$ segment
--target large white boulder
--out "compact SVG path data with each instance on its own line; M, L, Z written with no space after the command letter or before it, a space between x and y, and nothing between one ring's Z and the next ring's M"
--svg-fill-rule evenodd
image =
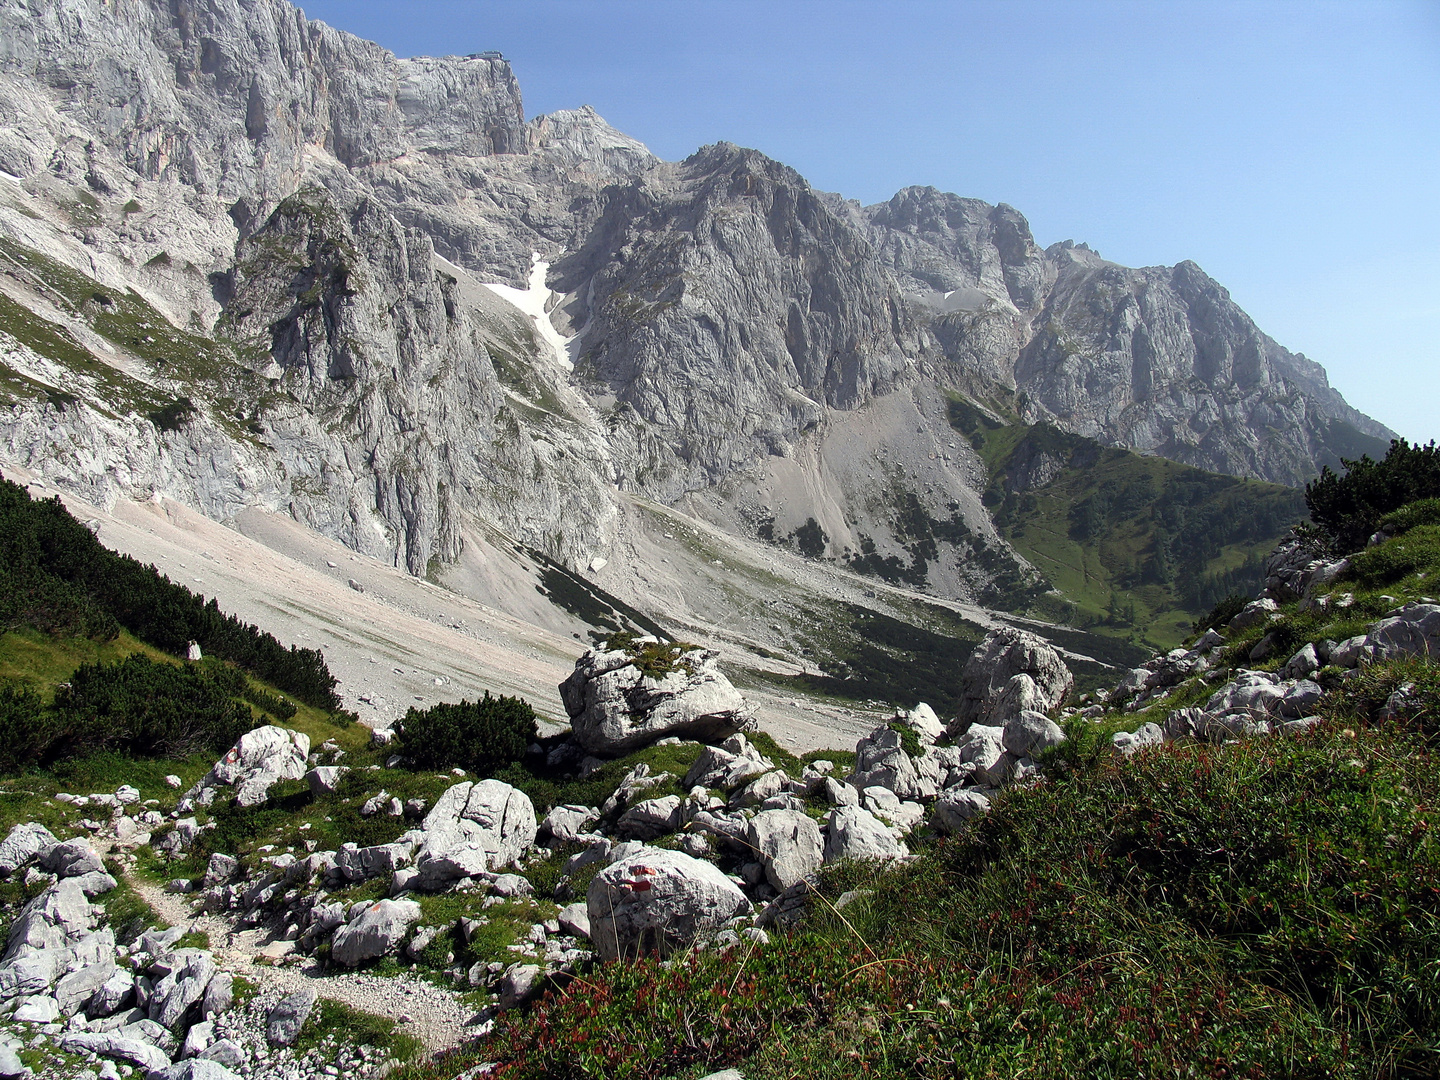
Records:
M1075 680L1056 649L1035 635L1010 627L1003 627L990 632L969 658L962 672L962 695L958 715L950 727L951 734L960 734L973 723L995 726L1027 709L1048 712L1059 706Z
M270 787L281 780L300 780L306 775L310 741L306 733L275 726L265 726L246 732L196 786L186 793L186 799L203 802L202 793L223 786L234 788L236 804L246 807L260 805L266 801Z
M586 895L592 942L601 959L612 960L652 953L664 955L714 933L729 919L749 913L752 906L739 888L714 865L677 851L643 847L596 873Z
M559 687L578 744L591 754L618 757L669 735L715 743L743 730L750 722L752 713L740 694L718 668L716 652L695 647L674 650L655 659L662 671L640 657L641 650L665 651L654 638L639 638L630 646L608 651L590 650L577 661L574 671Z
M419 919L422 910L416 901L383 899L369 904L357 905L348 922L337 930L332 941L331 956L334 961L349 967L354 967L367 960L379 958L395 950L406 934L410 925Z
M429 889L438 888L461 878L479 876L511 864L534 845L538 827L533 804L526 794L497 779L455 784L442 795L424 819L422 826L424 838L416 856L417 886Z

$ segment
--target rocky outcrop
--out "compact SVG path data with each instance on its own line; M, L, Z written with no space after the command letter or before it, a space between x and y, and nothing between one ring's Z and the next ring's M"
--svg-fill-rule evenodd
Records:
M247 732L184 797L188 805L209 805L221 787L233 787L235 804L242 807L253 807L265 802L270 788L282 780L298 780L306 775L310 744L309 736L301 732L274 726L266 726Z
M969 658L962 673L962 696L958 714L950 728L951 734L962 734L970 724L993 725L1017 717L1026 710L1048 712L1060 705L1075 680L1056 650L1035 635L1008 626L990 632Z
M474 783L466 782L447 789L423 820L421 845L415 857L416 883L420 888L438 888L467 877L481 877L511 864L534 844L538 826L533 804L526 794L499 780L489 779Z
M574 740L588 753L610 756L626 753L664 737L684 737L718 742L741 731L752 719L744 700L718 668L717 653L691 646L664 646L653 638L640 638L620 648L603 651L590 650L578 660L574 671L560 686L561 697L571 721Z

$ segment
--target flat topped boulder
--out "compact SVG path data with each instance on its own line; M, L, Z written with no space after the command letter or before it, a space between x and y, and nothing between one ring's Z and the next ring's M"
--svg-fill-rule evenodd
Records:
M750 723L751 713L740 693L719 670L715 652L694 646L661 642L652 637L612 639L612 648L587 651L576 663L574 671L559 687L577 742L590 754L614 756L630 752L669 735L715 743L743 730Z

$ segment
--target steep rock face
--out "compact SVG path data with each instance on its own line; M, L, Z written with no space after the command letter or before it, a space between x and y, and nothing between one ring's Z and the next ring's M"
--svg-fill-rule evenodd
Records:
M585 107L525 121L513 73L495 56L405 59L308 19L281 0L0 1L0 168L11 175L0 198L0 235L85 277L67 292L16 249L0 267L0 292L76 340L84 356L5 338L0 434L6 456L100 502L163 491L223 520L259 504L417 573L457 554L467 527L496 528L575 567L608 550L621 491L705 511L728 527L778 536L901 583L964 598L1016 593L1030 573L999 538L979 501L984 464L946 423L947 393L958 389L1102 440L1238 473L1294 481L1383 428L1345 406L1316 365L1275 345L1197 268L1127 270L1067 244L1040 251L1018 211L917 187L868 209L810 188L796 172L759 154L722 143L666 164ZM170 325L134 334L85 298L93 285L134 297ZM188 422L158 425L146 416L193 398Z
M755 152L720 143L676 165L658 168L607 194L606 205L582 249L557 265L557 287L585 297L573 316L586 325L579 375L598 397L615 401L618 435L642 442L647 436L626 432L630 414L661 435L660 460L635 478L639 490L666 499L715 483L731 471L786 448L822 421L826 407L849 410L892 387L907 373L922 342L902 318L894 285L882 274L867 240L828 208L797 173ZM641 460L657 450L653 444L633 452Z
M6 0L0 7L0 71L40 83L58 96L137 173L150 180L170 179L233 199L243 196L273 204L297 187L308 147L318 147L349 167L362 167L417 151L474 155L523 151L527 146L519 88L505 60L479 57L399 60L379 46L312 21L284 0L202 0L172 4Z
M1348 406L1329 386L1318 366L1277 346L1195 263L1135 270L1107 263L1089 251L1061 246L1046 253L1059 266L1056 283L1036 319L1038 330L1017 362L1014 381L1026 391L1037 415L1047 415L1069 430L1217 471L1297 484L1315 474L1317 463L1333 461L1337 424L1383 440L1389 431Z
M1391 437L1389 430L1348 406L1330 386L1320 366L1277 345L1196 264L1132 269L1108 262L1083 245L1057 244L1043 252L1035 246L1025 219L1015 210L922 188L907 188L879 206L847 209L853 220L866 222L873 245L904 292L917 319L929 328L952 363L1020 394L1021 412L1028 421L1044 419L1073 432L1212 470L1295 485L1314 475L1319 465Z

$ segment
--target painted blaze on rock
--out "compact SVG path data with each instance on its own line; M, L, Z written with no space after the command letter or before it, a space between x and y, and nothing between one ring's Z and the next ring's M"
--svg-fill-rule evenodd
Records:
M577 742L589 753L614 756L632 751L663 737L674 736L717 742L745 729L752 716L742 696L719 670L715 652L694 646L665 645L652 637L640 637L615 648L587 651L576 663L575 670L559 687Z

